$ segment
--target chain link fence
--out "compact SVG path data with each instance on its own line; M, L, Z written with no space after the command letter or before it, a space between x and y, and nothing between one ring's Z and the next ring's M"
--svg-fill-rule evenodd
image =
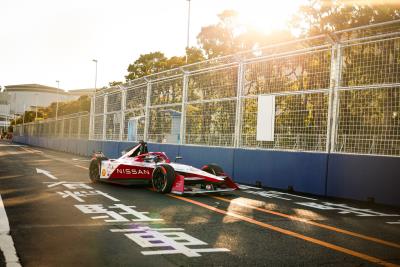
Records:
M96 140L146 141L161 143L293 151L326 152L400 156L400 20L361 27L289 42L197 63L134 80L120 86L99 91L92 97L91 117L67 118L24 126L29 134L41 136L52 136L76 138L88 138ZM262 141L257 139L257 121L263 119L263 114L259 114L258 105L260 96L273 96L275 104L273 141Z
M33 136L51 138L60 138L83 139L89 139L90 119L90 114L87 112L82 112L80 113L72 114L54 119L40 120L40 121L21 124L16 125L14 133L15 136Z

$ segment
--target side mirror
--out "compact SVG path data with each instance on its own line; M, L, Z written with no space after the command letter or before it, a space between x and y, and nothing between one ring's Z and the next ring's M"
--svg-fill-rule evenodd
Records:
M180 156L176 156L175 158L175 162L178 162L176 161L180 160L184 158Z

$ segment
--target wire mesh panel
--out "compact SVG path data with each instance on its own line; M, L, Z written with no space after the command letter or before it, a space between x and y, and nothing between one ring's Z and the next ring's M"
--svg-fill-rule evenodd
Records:
M117 112L119 113L111 113L106 115L106 139L109 140L119 140L120 135L121 119L121 113Z
M49 124L49 137L55 137L56 126L56 122L54 121L50 121Z
M329 88L330 80L330 73L331 53L329 49L319 51L313 51L306 53L294 55L289 55L276 58L272 58L251 62L245 64L244 81L245 85L244 90L244 95L254 95L280 92L285 91L294 91L320 89Z
M100 114L104 113L104 95L99 95L101 96L96 96L95 99L95 114Z
M400 87L392 87L390 88L378 88L358 90L344 90L339 92L338 122L335 149L336 152L389 155L400 155Z
M242 124L240 144L241 147L252 147L273 149L288 150L324 151L326 147L326 141L328 105L328 93L299 94L276 96L275 101L275 120L274 141L256 141L258 98L246 98L243 102Z
M80 116L81 122L79 137L81 139L88 139L89 135L89 127L90 121L89 116L90 115Z
M144 140L145 115L145 110L143 109L136 109L125 113L124 129L123 140L133 141L137 141Z
M57 137L63 137L63 119L58 119L56 123L56 129Z
M121 91L120 91L108 95L107 102L107 112L121 111L121 104L122 96Z
M235 122L236 100L229 100L227 101L217 101L187 105L186 122L186 126L185 143L190 144L199 144L215 146L233 146L234 142Z
M175 78L154 82L151 83L151 97L150 99L151 105L160 105L167 104L180 103L182 100L183 76L180 76Z
M137 87L128 88L126 92L126 109L137 109L144 108L146 104L147 85L145 83L144 85L136 86Z
M94 119L94 133L93 138L99 140L103 139L103 126L104 116L102 115L96 115Z
M79 118L77 117L73 118L71 118L70 121L70 138L78 138L79 136Z
M197 73L189 75L188 90L188 101L206 100L213 99L236 97L238 74L238 66L231 66L223 69Z
M178 144L180 141L180 133L181 111L181 105L173 106L153 108L150 109L150 119L149 123L148 136L147 138L149 142L166 143Z
M70 136L71 123L70 120L72 119L64 119L64 123L63 136L65 138L69 138Z
M341 86L345 87L366 85L383 84L400 83L400 38L396 38L394 39L384 40L348 46L343 48L342 78L341 82Z

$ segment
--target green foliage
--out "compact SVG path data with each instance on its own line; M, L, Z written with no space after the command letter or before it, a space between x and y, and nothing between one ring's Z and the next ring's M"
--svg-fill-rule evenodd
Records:
M121 81L111 81L113 82L109 82L109 86L112 87L119 85L122 85L124 83Z
M132 80L152 74L160 72L166 70L166 63L167 59L162 52L154 52L153 53L143 54L132 64L128 65L128 75L124 77L128 80Z
M73 101L65 102L58 102L58 116L59 117L80 112L90 112L90 96L84 95L79 97L79 99ZM51 118L55 118L56 116L57 103L53 101L48 107L42 108L38 108L36 117L36 111L25 111L24 118L21 116L16 119L16 124L20 124L25 123L32 122L36 120L41 120ZM15 124L15 120L11 120L11 124Z
M377 1L358 1L350 2L346 0L309 0L308 4L301 7L299 11L291 20L292 27L300 28L304 36L310 36L322 33L336 31L376 23L388 21L400 18L400 2L390 4Z
M221 56L233 54L237 52L249 50L255 48L289 40L293 38L289 31L276 31L269 34L264 34L246 25L240 25L237 20L237 13L231 10L227 10L218 15L220 21L216 24L203 27L197 37L199 44L204 51L208 59L219 57Z

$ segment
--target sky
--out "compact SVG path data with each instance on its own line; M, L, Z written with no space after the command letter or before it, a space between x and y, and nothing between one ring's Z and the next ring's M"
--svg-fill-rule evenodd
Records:
M105 86L112 81L124 81L128 65L133 62L142 54L161 50L166 56L183 56L186 45L188 4L187 0L67 0L0 0L0 86L33 83L56 87L59 80L60 88L67 90L86 88L93 88L95 83L95 64L92 60L98 60L97 88ZM191 0L190 46L198 46L196 38L202 27L217 23L217 17L223 10L232 9L238 11L240 21L266 33L286 27L286 22L305 0Z

